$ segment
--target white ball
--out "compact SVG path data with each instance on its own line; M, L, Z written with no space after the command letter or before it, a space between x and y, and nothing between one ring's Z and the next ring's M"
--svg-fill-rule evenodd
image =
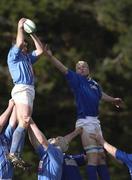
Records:
M24 25L23 28L24 26L24 31L28 33L34 33L36 31L36 27L35 23L31 20L30 19L26 19L25 23L24 21Z

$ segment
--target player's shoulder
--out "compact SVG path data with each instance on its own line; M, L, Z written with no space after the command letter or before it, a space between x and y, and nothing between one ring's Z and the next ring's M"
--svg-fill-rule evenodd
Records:
M20 51L21 50L20 47L19 47L15 44L13 44L9 51L9 53L16 53Z
M65 72L66 77L70 77L68 78L72 77L72 78L77 76L77 73L74 71L70 69L67 69L66 74Z

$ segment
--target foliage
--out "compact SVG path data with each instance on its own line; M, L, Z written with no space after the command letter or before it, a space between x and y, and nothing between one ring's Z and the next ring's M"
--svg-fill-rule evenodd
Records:
M0 36L1 40L0 51L0 95L1 105L0 109L1 113L5 107L10 96L10 92L13 85L8 70L6 60L8 51L11 45L12 41L16 34L17 23L20 17L26 17L35 21L37 25L37 33L40 37L42 41L48 43L56 56L66 65L71 68L73 68L77 60L84 59L88 61L91 69L91 74L95 79L99 81L105 91L114 96L123 97L125 104L124 108L118 110L110 104L101 103L100 110L100 117L104 136L114 145L126 151L131 152L131 145L129 140L132 134L131 129L132 125L131 116L132 99L131 94L132 85L131 81L132 75L132 55L131 51L132 47L132 25L132 0L111 0L107 1L103 0L82 0L81 2L77 0L22 0L9 0L11 1L1 0L0 13ZM46 135L47 137L54 136L59 134L63 135L72 130L74 127L76 117L73 97L64 78L48 61L43 55L34 67L36 76L36 96L34 108L33 117L37 124ZM128 175L126 169L110 157L108 157L108 162L112 179L118 180L119 179L124 180L128 179ZM33 162L38 163L38 158L34 154L30 144L27 141L24 152L25 159ZM78 139L72 143L69 153L77 153L82 150L80 139ZM36 179L36 174L30 175L24 174L19 171L15 172L15 179L23 180L24 179ZM28 34L26 37L31 44ZM83 168L81 173L84 173ZM38 167L32 167L35 169Z

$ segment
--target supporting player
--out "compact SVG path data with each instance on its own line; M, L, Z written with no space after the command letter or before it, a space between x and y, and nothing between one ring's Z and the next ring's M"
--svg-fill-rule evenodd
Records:
M81 176L79 167L84 166L86 164L87 158L86 160L86 155L84 154L78 154L74 155L66 154L64 152L63 156L64 156L63 168L62 172L62 176L61 180L82 180L82 177Z
M97 133L95 136L95 134L91 134L90 136L103 146L105 150L118 160L127 166L128 169L130 174L131 180L132 178L132 154L129 154L123 151L118 149L107 142L101 135Z
M7 159L7 155L9 152L11 144L12 138L13 133L15 129L17 121L16 118L16 113L14 105L14 101L13 100L9 100L8 106L6 110L1 114L0 119L0 180L11 180L13 176L13 167L9 160ZM9 119L9 123L7 127L6 126L6 125L8 122Z
M61 136L47 140L43 133L40 131L34 122L33 120L30 124L29 131L29 138L33 146L38 154L40 159L38 171L38 180L52 180L50 179L57 180L61 180L62 173L63 159L63 152L67 151L68 149L68 145L71 141L74 138L79 134L82 132L82 128L78 128L74 131L63 137Z

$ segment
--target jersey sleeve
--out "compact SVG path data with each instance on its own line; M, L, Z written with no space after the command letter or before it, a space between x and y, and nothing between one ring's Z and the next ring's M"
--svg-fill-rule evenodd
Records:
M76 155L71 155L72 159L74 159L76 162L78 166L83 166L85 163L85 159L83 154L80 154Z
M131 164L132 158L132 154L127 154L126 152L119 150L117 150L116 153L116 159L120 160L121 161L125 164L128 165L130 162Z
M28 56L31 62L31 64L33 64L37 61L37 57L35 51L32 51L32 52L28 54Z
M72 89L74 89L78 87L79 83L79 75L73 71L72 70L68 70L67 74L65 76L68 83Z
M10 142L12 140L12 136L14 131L14 128L9 124L6 129L5 131L5 135Z
M15 44L10 50L8 54L8 58L9 62L13 61L13 62L17 61L16 62L19 60L18 56L20 55L21 51L20 47L19 49Z
M42 158L46 151L45 151L44 147L40 144L36 147L35 146L35 150L38 155L39 155L40 159Z

